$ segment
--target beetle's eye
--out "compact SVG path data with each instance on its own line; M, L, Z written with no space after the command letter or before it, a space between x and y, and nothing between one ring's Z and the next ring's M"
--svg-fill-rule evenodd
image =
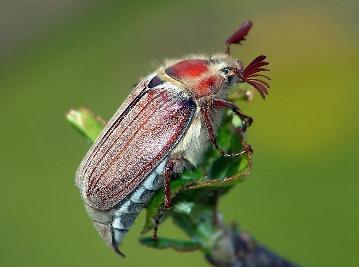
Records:
M224 68L220 70L223 74L227 75L230 71L232 69L228 67L227 67Z

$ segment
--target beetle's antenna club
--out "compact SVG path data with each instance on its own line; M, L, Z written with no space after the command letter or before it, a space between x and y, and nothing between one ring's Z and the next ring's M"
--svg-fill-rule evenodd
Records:
M250 20L245 20L247 21L244 21L240 28L226 40L225 45L226 45L225 50L225 54L229 55L230 53L230 46L233 44L240 44L241 41L244 41L246 36L250 30L253 24Z
M260 72L265 71L269 71L269 69L263 67L269 64L266 60L265 62L266 56L262 55L260 55L251 62L244 70L241 74L241 78L242 78L244 82L246 82L256 89L261 95L263 99L264 99L267 94L268 96L268 90L270 87L269 83L258 78L263 78L268 80L272 80L267 76L262 74L260 74Z

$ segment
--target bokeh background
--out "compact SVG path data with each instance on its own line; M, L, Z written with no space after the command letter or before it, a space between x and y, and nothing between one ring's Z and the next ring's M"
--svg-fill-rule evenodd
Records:
M233 47L233 54L247 63L259 54L267 54L271 64L272 88L269 96L264 102L258 96L251 104L243 104L242 109L256 119L247 136L255 151L254 169L247 181L239 185L221 201L220 205L227 222L236 221L259 240L280 254L304 266L347 267L359 266L359 181L359 123L359 50L359 1L258 1L202 0L164 1L0 0L0 183L0 265L6 266L207 266L200 253L183 254L167 250L160 251L142 247L137 240L144 218L142 214L127 237L122 248L127 256L125 260L119 258L108 249L97 234L86 214L73 180L74 173L88 146L84 139L68 125L64 117L66 111L72 107L87 106L108 120L137 81L153 70L165 59L200 52L209 54L223 51L223 41L247 18L253 19L254 26L246 42L240 47ZM160 230L160 236L184 236L169 221Z

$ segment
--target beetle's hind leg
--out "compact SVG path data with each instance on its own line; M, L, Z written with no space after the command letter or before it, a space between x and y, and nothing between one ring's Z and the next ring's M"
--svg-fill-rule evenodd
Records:
M159 214L154 218L154 229L152 237L153 240L157 240L158 227L159 227L160 220L163 215L167 209L170 209L171 205L171 190L170 185L171 177L173 173L174 165L174 161L170 159L169 159L166 164L164 168L163 173L164 181L163 181L165 200L164 208L160 210Z
M236 153L227 153L220 148L217 142L214 131L212 126L211 117L210 118L208 107L204 106L201 109L202 116L207 129L208 135L210 140L213 144L216 149L217 150L225 157L237 157L246 154L252 154L253 152L252 148L248 144L244 146L242 150L240 152ZM232 104L232 105L236 107L236 106ZM249 118L251 117L245 116ZM226 103L228 102L223 101Z
M158 232L160 221L164 213L165 209L162 208L158 214L153 218L154 222L154 225L152 237L153 240L157 240L158 238Z
M171 206L171 190L170 186L171 176L173 172L174 164L174 162L170 159L169 159L166 164L163 175L164 177L164 184L165 202L165 209L169 209Z

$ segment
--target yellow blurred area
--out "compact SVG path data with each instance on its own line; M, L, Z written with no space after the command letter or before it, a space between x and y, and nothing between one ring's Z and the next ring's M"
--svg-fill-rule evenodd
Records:
M270 64L271 87L269 96L263 102L257 93L253 103L244 103L241 107L244 112L254 117L255 121L248 133L248 139L254 150L254 168L247 181L239 185L222 199L220 207L227 222L236 221L261 242L291 260L303 266L344 267L355 267L359 265L357 250L359 246L359 179L358 156L359 42L358 17L359 3L352 1L286 1L282 0L254 1L210 0L186 1L11 1L0 1L0 156L1 176L0 199L2 206L0 220L0 266L208 266L201 253L181 253L168 250L155 250L142 247L137 240L144 220L143 215L138 219L122 245L127 259L119 259L102 242L92 226L73 181L75 171L89 145L65 121L64 113L72 107L86 106L108 120L137 81L152 71L167 58L177 58L195 53L218 53L224 50L224 40L246 19L252 19L255 25L243 45L234 47L231 52L247 63L260 54L267 54ZM186 238L169 220L161 227L159 236Z
M290 155L294 157L305 158L314 154L324 152L330 153L333 143L339 145L357 123L357 118L353 115L355 103L353 101L358 94L356 86L359 82L356 73L358 69L358 39L353 30L349 28L346 20L338 20L332 10L308 10L302 8L298 10L280 10L275 14L261 18L256 23L262 25L251 41L257 44L262 40L266 40L266 46L270 60L273 78L271 95L261 109L261 114L256 116L260 121L256 126L259 133L265 135L266 139L258 137L258 142L262 142L271 150L276 150L284 155ZM276 131L267 131L274 127Z

